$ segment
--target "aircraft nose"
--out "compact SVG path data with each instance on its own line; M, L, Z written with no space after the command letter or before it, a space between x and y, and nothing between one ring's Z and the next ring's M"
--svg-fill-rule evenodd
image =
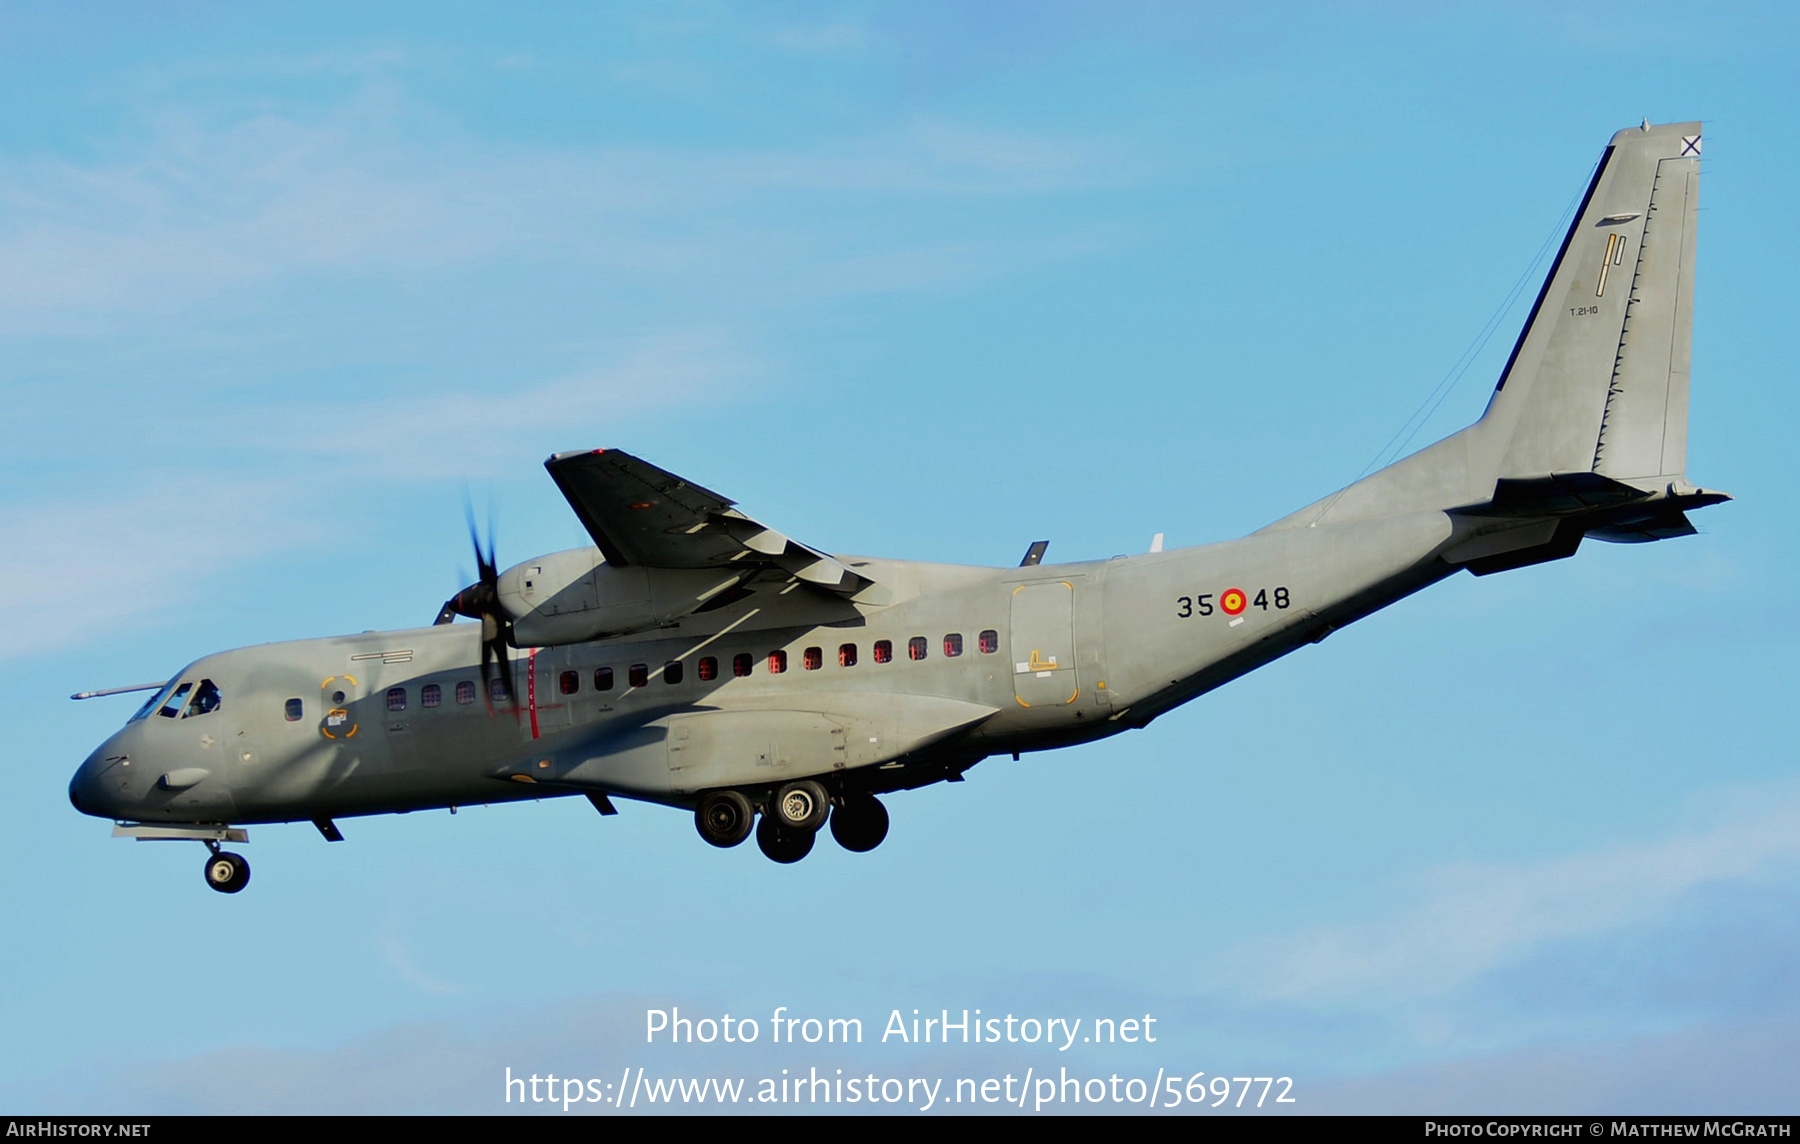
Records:
M74 809L85 814L97 814L97 794L94 774L99 751L87 759L77 770L71 780L69 787L69 797Z
M119 742L120 736L114 736L88 756L75 773L69 785L69 798L75 809L82 813L98 817L117 817L117 792L111 788L119 786L118 780L108 783L107 776L117 768L132 766L128 755Z

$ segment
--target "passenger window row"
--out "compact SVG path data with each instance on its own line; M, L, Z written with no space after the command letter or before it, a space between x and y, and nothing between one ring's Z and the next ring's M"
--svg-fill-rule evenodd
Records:
M695 662L697 679L710 683L720 677L721 663L717 657L705 656ZM443 686L432 682L419 688L419 705L429 709L444 705ZM592 671L592 689L597 692L609 692L616 687L615 668L599 667ZM395 686L384 693L388 712L402 712L408 709L409 693L405 686ZM560 672L557 688L562 695L574 695L581 691L582 673L573 669ZM732 677L746 677L752 675L756 657L743 651L730 657ZM859 645L853 642L839 645L836 662L841 669L855 667L859 661ZM665 684L676 685L684 682L684 661L671 660L662 665L661 674ZM627 667L628 688L648 687L650 665L641 663ZM768 674L784 674L788 669L788 653L782 648L767 653L766 668ZM801 652L802 668L817 671L824 666L824 648L812 645ZM965 641L961 633L947 633L942 640L942 655L953 658L963 655ZM913 636L907 642L908 659L915 661L928 659L929 642L925 636ZM882 639L872 645L872 659L877 665L894 662L893 641ZM476 699L476 683L467 680L456 683L453 702L464 707ZM993 654L998 650L998 632L992 628L978 633L977 646L982 655ZM296 723L304 717L304 703L296 697L285 701L285 720ZM489 681L491 699L502 703L506 697L505 681L497 677Z
M704 656L695 661L695 673L700 682L712 682L720 677L723 665L717 656ZM839 645L835 653L839 668L854 668L860 661L859 645L852 642ZM756 658L750 653L736 653L729 664L733 678L753 675ZM801 651L801 667L809 671L822 669L825 662L825 649L820 646L809 646ZM789 670L789 654L784 648L767 653L766 670L768 674L783 674ZM558 687L561 694L572 695L581 692L582 677L579 671L567 670L560 673ZM593 671L593 691L612 691L615 686L614 668L601 666ZM650 672L649 664L634 664L629 667L627 681L630 689L648 686ZM960 632L943 636L942 649L944 656L953 658L964 654L964 637ZM684 678L684 661L675 660L664 663L661 672L665 684L680 684ZM916 662L928 658L929 642L925 636L913 636L907 643L908 657ZM893 641L884 639L872 645L872 662L886 664L894 661ZM998 652L998 630L990 629L979 632L977 646L982 655Z

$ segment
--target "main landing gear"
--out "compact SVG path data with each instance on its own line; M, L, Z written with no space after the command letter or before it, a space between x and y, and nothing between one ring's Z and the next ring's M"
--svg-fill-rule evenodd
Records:
M889 826L889 816L883 804L872 795L858 794L846 797L830 818L830 828L833 836L844 849L854 852L866 852L872 850L885 839Z
M765 813L758 825L756 832L758 845L766 856L777 863L789 864L800 861L813 849L816 831L797 830L782 826L770 814Z
M749 797L737 790L711 791L702 798L695 811L696 829L709 844L728 848L742 843L754 831L759 847L769 859L784 864L795 863L811 852L819 829L829 821L832 835L847 851L864 852L874 849L888 834L889 814L874 796L858 792L842 794L836 800L822 784L813 780L801 780L786 784L772 793L761 807L761 818Z
M237 893L245 887L250 879L249 862L237 853L221 851L216 842L208 840L207 844L211 852L204 867L205 880L211 888L222 893Z

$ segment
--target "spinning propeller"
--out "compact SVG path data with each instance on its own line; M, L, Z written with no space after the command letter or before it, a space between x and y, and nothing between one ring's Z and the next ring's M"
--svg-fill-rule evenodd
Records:
M492 523L485 552L470 506L465 503L471 541L475 551L478 574L476 583L469 585L445 602L436 618L435 624L451 623L456 614L480 621L482 648L481 669L484 688L491 704L493 696L494 664L499 664L498 678L509 705L516 710L518 703L513 685L509 649L513 644L512 620L507 615L499 599L498 576Z

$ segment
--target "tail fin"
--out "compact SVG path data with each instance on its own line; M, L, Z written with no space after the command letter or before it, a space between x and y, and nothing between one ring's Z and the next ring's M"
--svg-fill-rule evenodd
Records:
M1701 127L1696 123L1650 126L1617 132L1602 158L1589 189L1481 423L1495 478L1529 478L1590 471L1653 492L1685 477L1689 371Z
M1477 423L1267 527L1262 532L1432 509L1486 516L1558 518L1559 545L1571 554L1582 535L1617 541L1653 540L1692 532L1683 510L1730 498L1696 489L1685 479L1690 353L1701 126L1697 123L1649 125L1616 133L1604 154L1485 413Z

